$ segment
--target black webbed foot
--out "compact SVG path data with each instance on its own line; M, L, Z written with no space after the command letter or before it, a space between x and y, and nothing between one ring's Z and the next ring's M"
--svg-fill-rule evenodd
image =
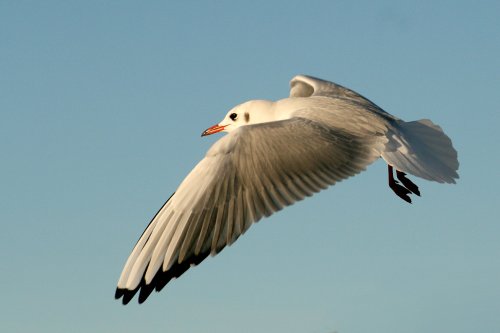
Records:
M390 188L402 199L409 203L413 203L409 195L409 194L414 193L420 195L418 188L415 184L405 177L405 173L396 170L397 177L401 181L403 185L400 185L399 182L394 179L393 172L393 167L390 165L388 165L388 183Z
M389 183L389 187L402 199L409 203L412 203L411 199L409 196L412 192L408 189L405 187L401 185L396 181L394 180L394 181Z
M418 196L420 196L420 192L418 186L412 182L412 181L405 177L406 175L406 173L396 170L396 174L398 179L400 180L404 187L405 187L413 193L417 195Z

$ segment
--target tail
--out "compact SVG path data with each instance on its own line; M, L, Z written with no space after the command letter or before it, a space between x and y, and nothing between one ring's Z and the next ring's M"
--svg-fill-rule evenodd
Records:
M457 152L454 148L450 139L439 126L427 119L423 119L418 121L406 122L398 120L395 125L388 133L388 142L382 156L385 161L399 170L425 179L443 183L455 183L455 179L460 178L457 172L459 165L457 157Z

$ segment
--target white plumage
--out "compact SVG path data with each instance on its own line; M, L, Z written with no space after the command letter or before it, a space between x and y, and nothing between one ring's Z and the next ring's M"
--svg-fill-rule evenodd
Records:
M407 173L426 179L444 183L454 183L458 176L457 154L450 140L439 127L428 120L405 122L387 113L370 101L351 90L330 82L307 76L300 75L292 79L290 97L275 102L258 100L244 103L231 109L221 123L208 129L203 135L224 131L229 133L217 141L155 216L140 238L128 259L118 282L116 298L122 297L125 305L140 288L139 302L143 302L154 289L159 290L172 279L179 276L192 265L196 265L210 254L214 255L232 243L256 221L342 180L363 171L366 167L380 157L396 169L404 187L392 179L392 168L390 168L390 185L399 196L410 202L409 193L419 194L417 186L403 176Z

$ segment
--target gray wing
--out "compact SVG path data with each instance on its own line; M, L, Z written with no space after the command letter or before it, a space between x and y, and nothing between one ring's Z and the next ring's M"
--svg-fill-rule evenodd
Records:
M191 172L181 184L176 192L155 216L134 248L126 264L118 283L116 298L122 297L125 305L140 288L139 302L143 302L154 289L159 290L173 278L178 277L191 266L199 263L210 254L214 255L233 242L255 222L337 182L358 173L380 156L386 138L374 136L360 137L301 117L279 121L240 127L215 143L204 158Z
M338 84L310 76L302 75L296 75L290 82L290 97L315 97L317 96L334 98L348 101L380 115L386 118L395 120L398 118L386 112L374 103L368 99L354 91Z

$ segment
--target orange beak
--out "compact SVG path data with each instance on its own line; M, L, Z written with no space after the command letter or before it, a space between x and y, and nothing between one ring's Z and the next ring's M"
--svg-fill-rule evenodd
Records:
M215 125L213 126L212 126L206 130L201 134L202 137L205 136L217 133L222 131L229 125Z

